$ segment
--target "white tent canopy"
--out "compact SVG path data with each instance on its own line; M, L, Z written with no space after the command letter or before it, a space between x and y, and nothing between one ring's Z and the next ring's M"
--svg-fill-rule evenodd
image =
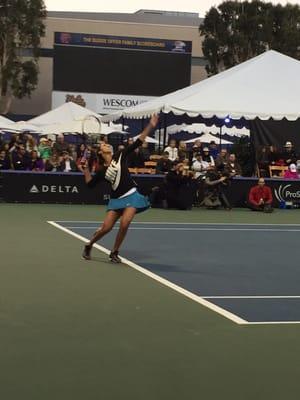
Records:
M42 126L59 123L64 123L76 121L81 121L85 118L92 115L96 117L100 116L96 113L72 102L67 102L60 106L28 121L33 124L38 126Z
M145 140L147 143L158 144L159 144L159 141L157 139L147 136ZM140 135L138 135L133 138L135 142L136 139L137 140Z
M41 133L46 134L54 133L54 134L70 132L71 133L82 133L84 129L84 124L91 127L93 133L100 133L101 128L98 114L92 111L78 105L72 102L68 102L46 113L32 119L28 122L39 127Z
M220 128L215 125L209 126L204 125L206 124L196 123L188 125L187 124L177 125L172 125L167 128L167 134L171 135L182 131L192 133L200 133L220 135ZM232 136L242 137L243 136L250 136L250 131L245 128L229 128L223 125L222 130L222 135L225 134Z
M128 132L124 131L123 128L126 129L128 128L128 126L124 126L124 127L120 124L111 124L113 123L109 124L111 125L101 124L101 134L106 135L108 135L112 133L128 134Z
M132 118L145 118L160 112L168 113L172 112L178 115L187 114L192 117L201 116L205 118L217 117L222 120L228 116L234 119L239 119L243 117L249 120L257 118L264 120L270 119L279 120L285 118L292 121L300 118L300 99L299 95L300 89L300 62L294 59L271 50L207 79L183 89L125 110L106 116L104 120L115 120L121 117Z
M39 129L41 135L46 134L52 134L57 135L63 133L72 133L76 134L78 133L82 133L83 127L82 121L72 121L64 123L59 123L51 124L43 126L40 126Z
M1 116L0 117L0 129L5 129L3 130L7 129L11 130L13 125L14 125L14 122L5 117Z
M88 128L83 125L83 121L73 121L73 122L57 124L51 124L40 128L41 134L53 134L55 135L63 133L69 133L73 134L82 133L84 128L84 132L88 130ZM123 131L122 128L123 128L121 124L113 124L107 125L102 123L100 127L98 122L91 120L89 124L89 133L94 133L104 135L108 135L115 132L122 134L127 134L128 132ZM123 127L127 129L127 126Z
M39 127L32 124L26 121L18 121L13 124L12 129L14 129L19 132L25 131L32 132L39 132Z
M219 138L217 138L211 134L210 133L206 133L201 136L191 139L185 141L185 143L194 143L195 141L200 139L202 143L206 143L207 144L213 141L216 142L218 142ZM229 145L233 144L232 142L222 139L221 142L222 145Z
M38 127L31 124L26 121L22 121L16 122L10 120L4 117L0 116L0 129L6 130L12 132L20 132L25 131L34 132L38 132L39 128Z

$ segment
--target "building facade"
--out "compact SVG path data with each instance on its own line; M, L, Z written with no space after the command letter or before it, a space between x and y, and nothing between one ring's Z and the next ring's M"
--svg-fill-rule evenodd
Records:
M202 51L201 40L199 33L199 28L201 21L197 14L189 13L170 12L146 10L141 10L132 14L65 12L48 12L46 22L46 34L42 41L41 52L39 63L40 70L38 87L34 92L31 97L13 101L11 112L14 114L31 115L38 115L47 111L58 104L53 104L52 94L53 92L53 72L54 68L53 61L54 54L55 32L63 32L99 35L107 35L119 37L126 37L150 39L155 38L168 41L182 40L192 43L191 67L190 76L190 84L194 83L206 78L205 61ZM71 63L67 68L72 70Z

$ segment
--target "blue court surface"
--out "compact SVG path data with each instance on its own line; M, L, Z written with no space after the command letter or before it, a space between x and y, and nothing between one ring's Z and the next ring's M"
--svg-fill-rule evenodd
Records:
M121 252L125 263L165 285L239 324L271 324L300 323L300 270L299 259L300 247L299 243L300 225L293 224L285 225L223 224L157 223L137 223L132 223ZM73 221L48 222L83 241L91 237L101 222ZM98 250L111 249L118 225L113 231L103 238L93 251L93 256L97 257ZM80 243L78 250L79 256L82 248Z

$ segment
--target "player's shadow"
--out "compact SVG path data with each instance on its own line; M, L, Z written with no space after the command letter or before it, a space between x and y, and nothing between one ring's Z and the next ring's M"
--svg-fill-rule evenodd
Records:
M120 255L133 262L139 264L140 261L142 264L146 260L157 259L157 255L152 252L147 253L145 250L135 251L130 250L130 252L122 252Z
M164 264L157 264L147 263L145 267L143 264L141 266L151 272L159 272L186 273L195 273L195 270L190 270L190 271L181 267L172 265Z

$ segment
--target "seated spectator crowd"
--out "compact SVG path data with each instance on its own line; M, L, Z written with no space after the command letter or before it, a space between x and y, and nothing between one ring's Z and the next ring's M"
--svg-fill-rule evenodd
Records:
M184 141L180 141L177 147L176 140L170 140L169 146L165 148L162 158L158 162L156 168L157 173L168 173L176 163L183 163L186 168L193 172L196 179L205 179L208 172L215 170L221 171L225 173L230 177L238 176L242 175L241 167L237 161L235 154L229 154L226 148L222 148L220 153L215 142L211 142L209 146L204 146L199 139L194 142L192 149L188 149L186 144Z
M279 149L275 146L262 146L257 152L257 175L264 177L281 177L287 179L300 179L300 154L296 150L293 145L292 141L287 141L284 146L283 149Z
M9 142L0 142L0 170L4 170L11 169L19 171L40 171L63 172L74 172L82 170L82 162L87 159L91 173L98 169L98 163L99 149L101 141L108 142L108 137L103 135L100 139L99 143L94 145L86 144L75 145L67 142L63 134L58 135L55 142L46 137L39 138L39 142L29 133L13 134ZM228 154L227 149L223 149L219 152L215 142L211 142L209 146L203 146L200 140L196 140L191 148L187 148L187 144L183 141L177 142L171 139L168 146L166 147L161 155L154 154L150 150L149 146L146 142L132 153L128 159L128 166L133 172L143 172L147 168L146 173L166 174L173 170L176 164L181 163L184 165L184 169L190 171L195 178L204 180L207 172L215 169L225 171L232 177L241 175L242 172L234 154ZM124 144L120 144L114 151L120 150L133 142L133 138L128 138Z
M0 141L0 170L34 171L59 172L77 172L82 170L82 164L84 160L88 160L89 167L92 173L96 171L98 167L98 162L99 150L101 142L108 142L107 136L102 135L98 143L93 145L87 144L83 144L77 145L68 143L63 134L58 135L55 142L47 137L40 138L39 143L32 135L27 133L12 135L11 140L4 143ZM145 143L138 152L134 153L130 162L130 167L135 167L144 166L144 160L150 159L150 153ZM127 145L131 143L133 139L128 139ZM117 149L121 149L124 145L120 145Z
M108 137L103 135L98 144L83 144L77 145L68 143L63 134L57 136L55 141L43 136L38 140L30 133L13 134L9 142L0 141L0 171L9 169L31 171L72 172L81 171L82 160L87 159L91 172L95 172L98 167L99 148L101 141L108 142ZM182 163L186 169L192 171L195 178L205 180L209 171L219 171L230 177L243 175L242 169L235 155L225 148L219 148L214 141L204 146L198 138L189 148L185 142L171 139L167 147L157 154L153 151L154 147L145 142L142 146L134 151L128 159L128 165L132 173L147 173L166 174L174 169L175 164ZM280 177L288 179L300 179L300 155L296 152L292 143L288 140L281 152L273 146L262 146L257 153L257 177ZM113 150L117 151L133 142L133 138L129 138Z
M25 133L12 135L11 140L5 143L0 143L0 170L4 170L11 169L19 171L58 171L65 172L78 170L77 161L80 151L75 145L68 144L65 140L63 135L58 135L57 139L54 143L51 139L45 138L41 138L38 143L36 139L30 134Z

